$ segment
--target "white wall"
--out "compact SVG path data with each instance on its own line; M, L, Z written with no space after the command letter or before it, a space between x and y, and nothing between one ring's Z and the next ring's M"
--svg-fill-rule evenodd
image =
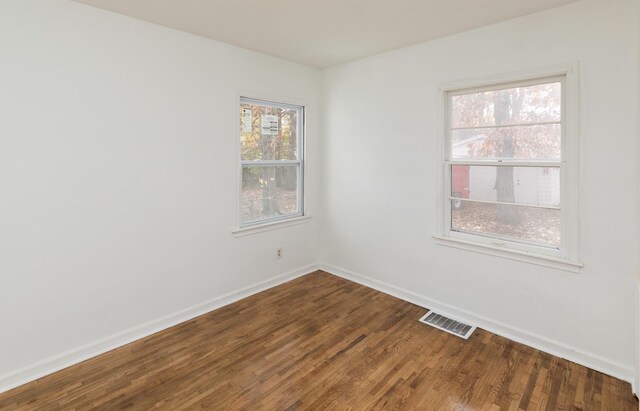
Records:
M636 0L591 0L347 64L321 73L316 70L63 0L1 0L0 13L0 390L166 324L241 295L229 293L251 287L245 293L312 268L319 255L329 268L372 285L475 316L489 327L627 379L633 376L637 320L634 274L638 269L638 172ZM434 158L439 136L436 91L440 83L575 61L581 63L582 83L582 273L574 274L435 245L430 235L435 232L436 187ZM315 216L311 223L235 239L230 231L236 218L236 94L238 89L303 99L308 102L307 212ZM323 85L325 140L319 142L319 95ZM275 248L284 248L284 259L275 260Z
M324 74L323 230L322 260L330 270L423 303L446 308L501 333L632 381L634 376L636 348L635 277L638 250L637 145L637 0L586 0L568 6L478 29L329 69ZM579 62L581 74L582 145L581 226L581 259L585 268L578 274L437 245L431 237L436 231L436 206L439 181L434 177L438 164L434 164L442 127L438 119L438 87L443 83L573 62Z
M168 318L163 317L289 272L300 273L316 260L317 221L236 239L230 234L236 220L237 166L237 89L302 99L308 103L307 212L317 213L319 159L318 104L320 71L64 0L1 0L0 11L0 390L37 374L137 335L195 311ZM283 259L275 260L275 248L284 248Z

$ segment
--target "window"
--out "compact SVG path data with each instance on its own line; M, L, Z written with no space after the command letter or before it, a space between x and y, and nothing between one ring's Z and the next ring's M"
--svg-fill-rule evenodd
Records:
M576 193L577 182L575 154L569 155L568 150L576 150L575 136L569 137L568 133L575 133L575 127L567 125L567 74L471 88L453 89L445 92L446 121L444 175L443 234L445 239L459 240L468 244L567 261L576 261L577 212ZM576 117L571 113L571 124Z
M303 216L303 159L304 107L245 98L240 98L240 144L241 180L240 226L244 227L296 217Z

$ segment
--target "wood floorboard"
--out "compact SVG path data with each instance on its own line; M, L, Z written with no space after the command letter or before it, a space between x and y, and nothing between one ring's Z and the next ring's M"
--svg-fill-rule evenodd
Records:
M628 383L479 329L466 341L418 322L424 309L352 282L318 271L196 318L12 390L0 395L0 410L166 409L171 410L211 409L218 410L386 409L431 410L638 410L638 405Z

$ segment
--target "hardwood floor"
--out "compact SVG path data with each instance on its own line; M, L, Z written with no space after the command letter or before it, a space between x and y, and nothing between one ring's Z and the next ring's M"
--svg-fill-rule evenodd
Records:
M199 317L0 395L0 409L171 409L236 409L259 410L330 409L505 410L637 410L638 406L627 383L479 329L466 341L417 322L425 309L323 272L316 272Z

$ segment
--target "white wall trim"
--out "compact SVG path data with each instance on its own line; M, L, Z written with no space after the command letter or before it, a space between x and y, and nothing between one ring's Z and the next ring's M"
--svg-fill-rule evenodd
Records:
M537 265L575 273L579 273L584 264L540 254L534 254L526 251L514 250L477 242L469 241L463 239L452 237L448 237L433 235L436 244L480 253Z
M520 260L578 273L580 268L580 188L581 142L580 115L582 105L580 99L580 66L578 62L569 63L512 72L454 81L441 84L437 92L437 116L442 134L438 142L435 161L439 166L434 176L439 187L436 210L436 224L437 230L433 237L439 245L447 245L469 250L470 246L477 245L472 251L483 252L496 256L510 258L508 253L527 257ZM450 167L453 161L450 144L451 137L450 102L451 93L478 91L497 86L520 86L550 81L562 83L562 160L553 164L561 169L560 178L562 205L560 209L561 215L561 244L558 251L493 236L483 236L453 231L450 226L451 210L448 204L451 193L451 174ZM551 266L548 260L533 257L547 255L554 257L555 263ZM460 164L472 164L472 160L464 160ZM497 241L501 244L499 248L491 247ZM493 252L485 252L491 248Z
M570 346L471 312L389 284L358 273L325 263L320 263L320 269L327 272L422 307L439 311L443 314L458 318L472 325L477 326L493 333L553 355L576 363L631 383L634 392L636 392L635 381L635 370L631 367L616 362L592 353L585 352Z
M242 237L255 234L301 224L309 223L313 217L305 215L303 216L289 218L279 221L271 221L267 223L261 224L254 226L249 226L241 228L233 229L232 233L234 237Z
M318 263L305 266L223 295L207 301L140 325L52 357L39 361L17 370L12 371L0 376L0 393L4 392L19 386L81 362L155 333L184 322L247 297L310 273L319 269Z
M308 174L307 143L309 139L309 118L313 113L313 105L307 98L281 95L263 91L243 89L237 88L235 98L236 115L230 122L236 130L236 159L237 163L236 172L237 189L236 196L236 227L231 230L235 238L307 222L313 210L310 204L308 193ZM300 190L302 196L298 204L301 214L278 220L269 220L253 225L243 226L241 219L242 189L241 133L241 129L238 124L240 117L240 106L243 99L253 100L302 107L303 121L301 125L302 135L298 142L302 156L300 164L300 170L302 182Z
M150 335L245 298L315 271L319 269L422 307L426 309L433 309L504 337L601 372L631 383L633 392L637 394L636 371L632 368L608 359L526 331L415 293L355 272L324 263L318 263L305 266L271 278L258 283L193 306L102 339L10 372L0 376L0 393L35 380Z

